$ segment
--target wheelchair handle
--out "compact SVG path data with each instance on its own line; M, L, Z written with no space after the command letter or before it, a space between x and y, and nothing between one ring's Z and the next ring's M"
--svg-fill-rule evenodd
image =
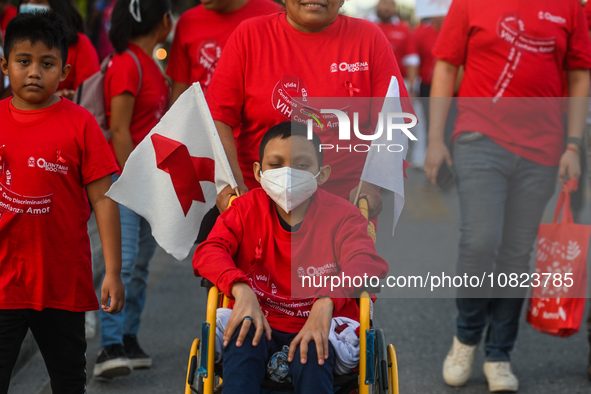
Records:
M360 198L358 202L358 206L363 216L367 219L368 219L369 215L369 209L368 202L367 198L363 197L361 198Z

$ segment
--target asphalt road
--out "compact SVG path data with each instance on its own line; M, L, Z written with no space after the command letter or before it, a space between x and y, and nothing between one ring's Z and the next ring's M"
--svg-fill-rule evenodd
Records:
M153 369L135 371L128 377L105 381L92 378L92 369L99 345L98 338L90 339L88 345L88 394L108 393L119 394L183 393L189 347L205 314L205 294L191 270L190 260L179 262L159 250L152 263L148 291L148 298L139 335L140 344L154 359ZM384 329L388 340L395 345L398 354L401 393L438 393L471 394L488 393L485 377L482 371L483 351L479 349L471 378L463 389L447 387L441 379L442 362L450 346L454 332L455 304L452 298L437 299L397 298L378 301L375 308L375 325ZM392 219L380 219L378 247L390 254L395 251L390 270L401 267L416 266L431 270L435 266L453 264L456 258L459 235L457 197L453 190L443 194L428 186L422 172L409 170L409 179L406 190L406 206L393 239L387 225ZM522 316L518 344L512 354L514 371L520 380L520 394L591 393L591 382L587 380L587 359L589 352L585 329L569 338L556 338L539 333L529 326ZM51 392L41 357L37 354L13 379L10 394L43 394ZM589 208L589 191L586 197L587 206L582 217L584 223L591 223ZM545 219L547 220L554 206L550 202ZM390 196L386 196L385 207L391 206ZM385 211L384 218L391 218L391 213Z

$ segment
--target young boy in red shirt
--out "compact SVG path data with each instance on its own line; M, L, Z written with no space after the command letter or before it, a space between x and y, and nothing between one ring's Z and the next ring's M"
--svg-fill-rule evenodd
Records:
M117 204L104 195L111 185L110 174L118 170L99 127L90 113L70 101L54 95L59 83L67 77L70 67L64 63L67 58L66 28L58 14L47 12L20 14L9 23L5 39L5 55L1 59L1 69L9 79L14 96L0 102L0 231L0 358L0 394L8 391L11 373L27 330L31 329L46 364L54 393L84 393L86 381L85 311L99 309L92 281L91 253L86 223L90 216L89 200L94 209L104 250L106 274L102 287L101 306L106 312L117 313L123 308L124 291L120 276L121 260L119 211Z
M213 282L224 294L234 299L233 309L224 333L223 363L224 367L224 393L258 393L268 359L285 345L290 347L288 359L296 393L332 393L335 351L328 338L333 316L359 320L359 309L354 299L347 297L356 289L346 288L330 289L304 288L307 277L342 276L386 276L388 265L376 252L373 242L367 233L367 222L356 207L345 200L316 187L327 181L331 166L323 166L319 137L314 134L312 140L307 140L307 127L299 123L284 122L272 127L263 137L259 150L260 161L254 164L254 174L261 186L236 199L230 208L219 217L207 240L198 246L193 259L194 272Z

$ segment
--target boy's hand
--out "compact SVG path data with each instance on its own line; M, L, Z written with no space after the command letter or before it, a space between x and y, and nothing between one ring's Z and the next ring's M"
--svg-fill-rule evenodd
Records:
M291 343L287 361L291 362L299 344L300 348L301 363L304 364L307 362L308 344L312 339L315 343L318 357L318 364L323 365L325 359L329 358L329 341L328 339L334 307L334 302L329 298L320 298L313 305L306 323L300 332Z
M101 292L101 307L106 313L115 314L121 311L124 307L125 293L123 284L119 275L108 275L106 274L103 281ZM107 307L109 297L111 300L110 305Z
M271 341L271 335L272 331L259 305L256 295L248 284L240 282L233 284L232 292L235 302L230 318L226 326L223 337L224 341L224 346L226 346L237 328L242 322L242 326L236 342L237 347L241 346L250 328L251 324L255 325L256 330L253 341L253 346L257 346L264 331L267 339ZM249 316L251 319L244 319Z

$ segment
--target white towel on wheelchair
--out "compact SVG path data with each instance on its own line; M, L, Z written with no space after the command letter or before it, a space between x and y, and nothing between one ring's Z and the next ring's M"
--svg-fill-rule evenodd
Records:
M356 333L357 328L360 326L359 322L345 317L336 317L332 319L329 336L329 340L335 349L336 357L334 370L337 375L347 374L359 365L359 338ZM215 362L219 364L222 360L223 334L230 317L232 310L227 308L218 308L216 319Z

